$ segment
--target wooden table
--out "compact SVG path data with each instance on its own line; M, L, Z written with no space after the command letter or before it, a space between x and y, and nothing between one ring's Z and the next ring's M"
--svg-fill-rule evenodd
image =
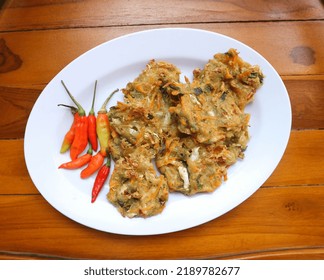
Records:
M0 139L1 146L0 177L0 259L206 259L324 259L324 62L324 12L322 0L254 1L167 0L159 1L141 0L81 1L63 0L45 1L38 0L28 1L13 0L2 3L0 23ZM23 147L25 126L34 103L46 85L64 66L89 49L101 43L128 33L160 27L192 27L216 32L230 36L247 44L259 52L276 68L287 87L291 101L293 117L291 136L285 154L275 171L256 193L232 211L208 223L183 231L161 235L147 236L132 236L118 235L97 231L81 225L67 218L52 207L40 194L29 176L24 159Z

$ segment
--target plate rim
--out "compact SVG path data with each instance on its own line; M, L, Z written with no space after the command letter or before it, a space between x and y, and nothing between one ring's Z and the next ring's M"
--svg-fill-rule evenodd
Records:
M149 235L164 234L184 230L204 224L225 214L238 206L255 193L272 173L276 168L280 161L287 147L290 135L292 119L290 99L289 98L288 92L280 76L272 65L260 54L254 49L238 40L223 34L202 29L190 28L169 28L160 28L144 30L123 35L112 39L93 47L71 61L57 73L45 87L35 102L30 113L26 126L24 138L24 153L26 165L30 176L35 186L46 201L55 209L70 219L80 224L97 230L111 233L127 235ZM190 226L182 227L161 231L139 232L138 233L124 230L108 230L91 226L79 220L74 218L70 215L63 212L50 202L48 198L45 197L43 193L37 185L35 177L31 174L29 156L28 152L29 138L29 133L31 124L30 122L34 109L37 105L39 100L44 94L54 80L63 73L69 69L70 65L81 59L97 49L109 44L132 37L140 36L146 34L164 32L171 32L197 32L212 36L217 36L228 40L232 40L238 43L254 53L258 54L265 63L267 63L279 80L283 89L285 90L284 95L287 107L286 109L289 113L286 126L289 126L289 131L285 132L287 133L285 141L282 145L280 155L270 174L266 175L259 187L256 188L240 202L223 213L213 218L209 217L202 222L193 224ZM141 219L140 217L135 219ZM147 219L152 219L152 217Z

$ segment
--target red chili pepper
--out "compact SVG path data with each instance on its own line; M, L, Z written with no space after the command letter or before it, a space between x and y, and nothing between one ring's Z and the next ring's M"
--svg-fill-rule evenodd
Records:
M92 156L92 157L88 165L85 169L82 170L80 175L82 179L88 178L89 177L97 171L102 165L104 161L104 157L99 151L96 155Z
M69 130L65 135L61 146L60 153L64 153L69 150L73 142L75 135L75 127L80 117L77 111L77 108L63 104L58 104L58 106L63 106L71 108L71 111L74 116L73 122Z
M110 129L106 106L113 95L115 93L119 90L117 89L111 93L108 97L103 104L101 108L98 112L96 124L96 130L100 145L100 151L104 157L105 155L106 157L108 145L110 137Z
M92 148L90 144L88 151L87 152L87 153L72 161L61 164L58 168L71 169L76 169L81 167L88 163L91 160L92 156Z
M107 162L101 167L97 175L93 186L92 193L92 197L91 202L94 203L105 182L107 179L110 171L110 167L111 161L110 154L108 154L107 158Z
M97 135L96 130L96 119L94 109L94 104L96 92L97 82L96 80L95 85L93 97L91 109L88 116L88 137L94 151L96 151L98 147Z
M68 94L77 107L80 118L75 127L75 136L70 149L70 156L72 160L76 159L84 150L86 147L88 143L88 119L84 110L82 107L76 100L69 91L65 85L63 81L61 81L61 82L65 89Z

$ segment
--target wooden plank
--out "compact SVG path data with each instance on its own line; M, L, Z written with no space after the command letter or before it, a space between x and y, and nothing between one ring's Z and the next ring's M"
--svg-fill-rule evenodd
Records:
M30 253L18 252L12 252L0 251L0 260L57 260L66 259L68 258L64 258L56 256L39 254Z
M290 139L285 153L281 161L276 169L269 179L264 183L264 187L295 185L314 185L323 184L324 180L323 165L324 167L324 130L307 130L303 131L292 131ZM37 194L38 192L30 178L24 161L23 146L23 140L1 140L1 146L0 177L1 185L0 194Z
M24 140L1 140L1 149L0 156L1 154L0 169L0 179L1 185L0 194L39 194L30 177L25 163L24 154Z
M137 31L170 26L166 25L159 26L138 26L106 28L77 29L24 32L16 32L2 33L3 45L10 50L12 58L15 54L21 59L22 63L17 69L5 72L5 65L1 75L0 86L24 87L40 89L46 85L63 67L86 51L100 44L117 37ZM313 22L284 22L279 23L259 22L256 27L256 23L228 23L193 25L175 25L179 27L192 27L221 33L230 36L247 44L262 54L277 70L280 75L323 75L324 71L324 54L322 50L322 43L321 36L324 32L324 21L315 21ZM306 47L303 38L307 35L308 43ZM277 53L273 54L273 49L278 49ZM217 46L215 46L215 54L217 51Z
M286 248L279 250L260 252L253 252L236 256L237 259L250 260L324 260L324 246L320 246L313 248L300 248L286 249ZM223 258L225 259L229 259L232 257L230 256Z
M266 251L249 252L241 254L239 253L231 254L224 256L216 256L216 258L211 257L207 257L204 259L209 259L228 260L232 259L241 260L324 260L324 251L323 247L317 247L315 248L281 249L272 251ZM20 252L0 252L0 260L57 260L72 259L66 257L51 255L40 254Z
M324 162L324 130L316 130L314 131L292 131L290 139L287 148L283 157L275 171L264 184L264 186L284 186L288 184L297 185L301 185L322 184L324 181L324 174L323 170Z
M176 24L184 22L195 23L200 23L256 21L274 21L324 19L324 12L320 1L316 0L308 1L307 0L297 1L291 0L283 2L278 1L269 3L267 0L249 1L243 2L239 0L225 1L217 1L203 0L199 1L191 0L183 0L175 1L171 0L157 1L144 0L140 1L133 0L111 1L102 1L98 0L90 1L62 1L58 0L45 2L40 0L26 1L16 1L9 2L4 11L0 23L0 31L48 29L79 27L116 26L170 24Z
M41 197L37 195L23 196L2 196L0 202L0 222L1 232L5 239L0 239L0 248L5 252L21 252L25 254L33 254L71 258L102 259L160 259L239 258L243 255L254 254L254 258L263 258L267 252L272 252L300 248L307 249L322 248L324 243L324 185L311 187L261 188L251 197L236 208L215 220L194 228L170 234L150 236L126 236L111 234L94 230L76 223L67 218L55 210ZM321 250L313 255L322 255Z
M2 112L2 116L0 119L0 139L4 139L21 138L24 136L25 128L27 123L28 117L36 100L40 93L40 90L24 88L0 87L0 111Z
M292 109L292 129L314 129L318 128L323 129L324 127L324 112L323 108L324 102L324 96L323 92L324 88L324 76L319 77L319 76L308 77L306 78L298 76L294 79L290 79L290 77L283 77L283 79L289 95Z

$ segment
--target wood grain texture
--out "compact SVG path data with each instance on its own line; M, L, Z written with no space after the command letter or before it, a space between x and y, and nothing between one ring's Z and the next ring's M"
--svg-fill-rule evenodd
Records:
M316 0L309 1L305 0L299 1L291 0L270 2L265 0L247 1L233 0L229 1L193 0L180 0L176 1L172 0L156 1L144 0L140 1L132 0L120 0L102 1L98 0L84 1L64 1L58 0L45 2L40 0L24 1L15 0L10 2L4 12L0 21L0 31L26 30L47 29L108 26L148 25L165 24L175 24L184 22L191 23L239 22L246 21L252 22L259 21L275 21L323 19L324 15L323 7L320 1Z
M47 255L35 253L31 253L27 252L28 253L22 252L2 251L0 253L0 260L62 260L71 259L59 256Z
M223 0L167 0L161 1L139 0L28 0L7 0L0 10L0 158L0 260L49 259L275 259L324 259L324 109L324 51L323 47L324 21L323 1L317 0L253 1ZM80 55L101 43L134 32L163 27L197 28L230 36L252 47L267 59L279 73L288 91L292 107L292 130L288 145L281 161L271 176L253 195L240 205L223 216L197 227L169 234L150 236L124 236L97 231L74 222L53 208L39 193L28 173L24 158L24 133L27 120L33 105L44 88L61 69Z
M313 76L309 76L305 79L299 75L298 79L286 79L284 76L284 82L287 89L289 95L292 108L292 129L324 129L324 112L323 108L324 104L324 76Z
M19 69L1 74L0 86L20 87L41 88L45 86L63 67L83 53L98 45L114 38L134 32L155 28L171 27L167 25L157 26L134 26L126 27L67 29L25 32L16 32L2 33L1 36L9 49L23 61ZM312 21L310 22L259 22L257 30L254 23L234 23L177 25L174 27L184 27L197 28L215 32L230 36L252 47L267 59L277 70L280 75L323 75L324 71L324 54L321 37L324 32L324 21ZM274 53L272 49L276 49L280 43L280 52ZM215 53L218 50L215 45Z
M288 248L268 250L255 251L251 251L244 253L237 253L225 255L222 256L218 255L216 257L204 258L206 259L229 260L233 259L238 260L324 260L324 248L321 246L315 246L312 248ZM22 252L2 251L0 254L0 260L66 260L77 259L61 256L34 253L30 252Z
M38 90L23 88L0 87L0 111L2 112L2 116L0 119L0 139L4 139L23 138L28 118L33 106L37 99L41 91Z
M0 158L1 156L0 165L0 181L1 183L0 194L39 194L30 177L27 169L24 157L24 143L23 139L17 140L10 139L12 140L0 140L1 145Z
M277 250L269 251L258 252L258 251L253 252L249 252L249 253L236 256L236 259L247 260L324 260L324 246L317 246L319 247L307 248L285 248ZM230 259L230 255L228 258L225 257L224 259Z
M324 198L324 186L317 186L302 188L297 186L284 188L261 188L251 197L235 209L217 219L195 228L170 234L150 236L125 236L96 231L78 224L70 220L55 210L39 195L23 196L14 196L8 195L0 198L0 225L2 234L6 236L6 240L0 239L0 247L3 252L24 252L24 254L38 254L52 256L72 258L111 259L164 259L237 258L258 252L264 256L266 252L303 248L304 249L323 248L324 236L324 206L322 202ZM19 217L13 210L17 208L21 209ZM312 219L315 214L316 220Z
M323 170L324 164L324 130L318 130L310 131L308 130L301 131L292 131L288 145L283 157L278 166L271 176L264 184L264 186L306 185L321 184L324 180L324 174Z

